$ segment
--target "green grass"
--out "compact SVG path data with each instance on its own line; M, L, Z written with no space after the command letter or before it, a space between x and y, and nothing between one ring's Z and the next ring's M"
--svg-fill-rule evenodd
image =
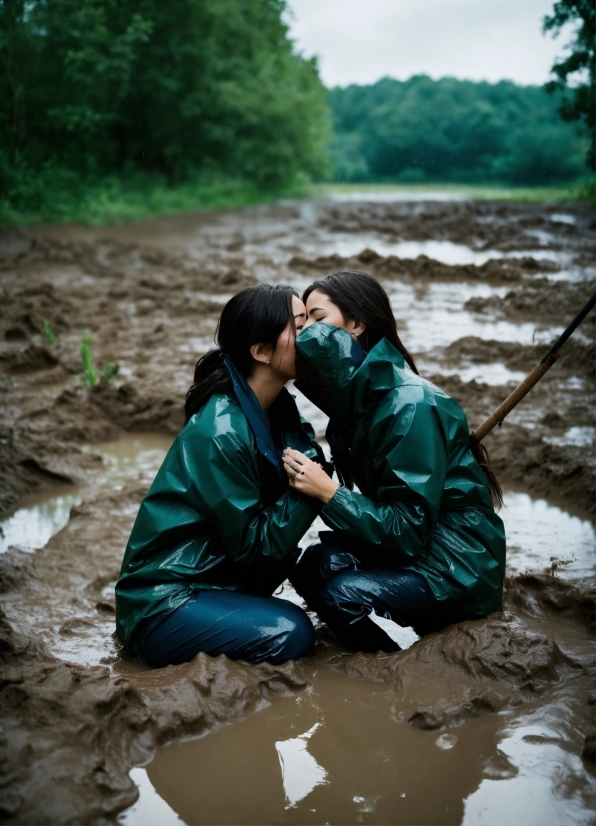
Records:
M101 225L137 221L154 216L214 209L230 209L273 202L282 198L323 198L339 194L358 193L362 196L384 194L406 200L409 196L420 198L426 193L438 191L448 196L495 200L557 203L594 200L594 184L579 184L555 187L522 187L518 188L490 185L433 183L417 184L364 184L330 183L308 184L301 180L283 190L261 191L248 181L222 177L201 177L176 185L169 185L164 179L138 175L126 177L106 177L100 180L87 180L65 170L52 169L39 174L25 174L18 178L11 199L0 196L0 226L19 226L43 223L77 222L86 224Z
M74 180L69 173L54 173L44 182L38 181L18 199L0 199L0 226L20 226L41 223L75 222L94 225L101 225L136 221L155 216L214 209L229 209L276 201L283 197L299 197L305 193L304 184L300 182L283 190L261 191L248 181L226 178L201 178L172 186L164 180L147 177L120 178L112 177L97 181Z
M496 200L530 202L544 202L557 203L573 201L594 201L594 187L584 183L573 184L562 186L536 187L508 187L496 185L440 183L410 184L374 184L334 183L332 184L315 184L310 187L310 197L323 198L335 195L359 194L363 196L384 194L388 196L394 193L397 198L405 200L410 196L419 198L426 193L440 192L449 195L485 200Z

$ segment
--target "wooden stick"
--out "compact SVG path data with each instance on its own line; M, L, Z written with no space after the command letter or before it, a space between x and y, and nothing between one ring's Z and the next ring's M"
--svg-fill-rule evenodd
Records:
M496 426L501 427L503 420L545 374L555 362L558 357L559 353L555 353L550 355L548 359L545 363L539 362L522 382L507 398L471 435L478 443Z
M522 382L492 414L474 431L470 435L470 439L479 442L496 426L500 428L504 419L511 411L527 394L552 366L559 356L561 348L577 327L595 305L596 301L596 293L594 293L580 312L573 320L561 336Z

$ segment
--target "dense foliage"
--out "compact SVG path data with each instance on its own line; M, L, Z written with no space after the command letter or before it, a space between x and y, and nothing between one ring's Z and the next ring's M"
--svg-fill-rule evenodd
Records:
M107 174L157 173L174 184L198 173L244 179L261 190L287 185L300 175L319 176L325 173L328 114L325 94L315 62L296 55L282 19L286 0L91 0L0 0L0 57L3 70L0 76L0 170L5 186L26 191L27 171L66 170L95 178Z
M436 81L426 76L415 76L404 82L385 78L373 85L332 89L329 95L335 134L333 145L334 176L337 180L364 181L372 180L498 182L517 185L537 185L574 180L583 173L586 141L575 126L562 121L558 112L561 96L548 94L543 87L523 87L507 81L494 84L444 78Z
M583 157L589 145L585 125L594 130L594 0L560 0L544 23L545 30L556 32L569 20L580 21L568 58L553 66L552 96L544 88L415 77L403 82L386 78L371 86L352 86L325 92L315 62L296 54L284 20L285 0L0 0L0 222L69 218L103 221L203 206L236 206L265 199L307 180L325 180L332 168L336 181L454 181L525 185L569 183L583 174ZM588 80L569 88L568 79L583 71Z
M563 59L554 63L552 71L556 78L547 85L549 92L562 91L563 95L559 111L566 121L583 121L589 140L589 147L586 160L589 169L594 173L595 161L596 100L596 65L595 61L596 29L596 6L593 0L560 0L554 4L553 14L543 19L543 32L553 32L555 37L568 22L578 24L572 42L568 47L569 55Z

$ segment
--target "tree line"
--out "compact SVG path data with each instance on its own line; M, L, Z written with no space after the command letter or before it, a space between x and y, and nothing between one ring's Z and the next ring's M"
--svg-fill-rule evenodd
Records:
M319 78L316 62L297 56L282 17L286 0L22 0L0 0L0 54L3 68L0 78L0 172L4 190L12 189L14 198L36 196L31 178L61 170L73 171L90 179L112 173L162 176L173 185L194 175L224 176L246 180L261 190L280 188L300 176L315 178L327 175L328 111L326 92Z
M0 0L0 202L22 210L65 190L114 176L118 180L162 180L172 188L194 178L245 181L258 192L280 191L306 180L386 181L447 180L535 184L574 180L584 172L582 157L590 141L576 123L563 121L558 110L572 120L591 95L565 97L566 74L578 66L578 59L560 66L552 95L544 88L418 77L402 82L386 78L373 85L325 90L315 61L298 55L283 18L287 0L71 0ZM580 10L589 23L581 30L576 51L593 78L592 0L561 0L544 26L555 30ZM584 119L593 132L593 113Z
M331 146L334 178L345 181L426 181L495 182L511 185L538 185L573 181L584 173L588 140L577 124L566 122L560 117L561 93L549 94L544 87L523 87L507 81L496 83L466 81L449 78L434 80L426 76L415 76L404 82L386 78L373 85L336 88L329 93L334 135Z

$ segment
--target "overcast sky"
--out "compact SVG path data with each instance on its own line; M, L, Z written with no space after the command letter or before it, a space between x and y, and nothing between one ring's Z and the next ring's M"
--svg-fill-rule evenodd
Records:
M565 29L557 39L541 33L541 17L552 12L553 0L288 0L291 11L288 17L291 36L304 56L318 55L322 79L327 86L373 83L385 75L404 80L414 74L424 73L436 78L448 75L467 79L496 81L507 78L522 84L541 84L549 80L549 70L554 58L564 53L563 47L570 37Z

